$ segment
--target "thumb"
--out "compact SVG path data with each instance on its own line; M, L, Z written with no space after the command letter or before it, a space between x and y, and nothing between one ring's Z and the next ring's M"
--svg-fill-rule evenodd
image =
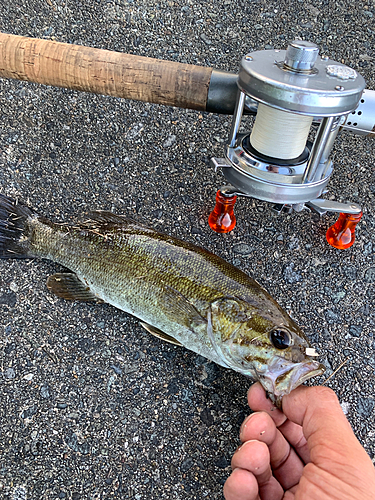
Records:
M304 435L307 441L310 454L311 462L320 468L325 470L331 474L341 477L347 472L351 481L355 480L356 475L362 482L364 478L372 478L375 486L375 474L371 460L357 439L341 408L338 398L332 390L326 387L311 387L301 386L283 398L282 403L283 411L288 419L302 426Z
M309 387L301 386L282 398L282 410L288 419L302 426L306 439L328 438L330 440L337 440L344 433L347 438L356 439L350 425L343 412L336 394L331 389L321 386Z

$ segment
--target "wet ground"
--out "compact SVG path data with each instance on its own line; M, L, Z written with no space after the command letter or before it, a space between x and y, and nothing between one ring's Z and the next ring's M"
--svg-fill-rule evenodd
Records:
M328 197L362 203L364 213L353 248L341 252L327 245L324 234L337 217L330 215L320 218L307 212L276 216L266 203L242 199L237 202L237 227L228 235L213 234L206 223L217 189L225 180L208 165L211 156L222 156L230 124L230 117L134 102L6 80L0 81L0 192L25 200L42 214L63 222L92 209L105 209L138 217L156 228L214 251L257 279L299 323L321 354L329 375L341 366L328 383L337 393L353 428L371 457L375 456L374 254L375 176L372 139L342 133L333 150L335 168ZM246 395L250 382L244 377L217 366L195 354L150 337L132 317L109 306L66 302L49 294L44 282L60 267L47 261L0 261L0 497L8 500L150 498L181 499L222 498L222 485L229 474L231 456L238 445L238 428L247 412ZM240 58L249 50L286 47L288 41L300 37L318 43L323 53L356 69L366 78L368 88L374 88L374 26L375 8L373 2L305 2L175 1L138 1L4 0L0 6L0 27L2 31L237 71Z

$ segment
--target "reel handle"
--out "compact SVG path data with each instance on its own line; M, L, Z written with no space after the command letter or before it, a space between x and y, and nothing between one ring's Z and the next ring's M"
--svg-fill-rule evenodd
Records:
M221 190L219 189L216 194L216 204L208 219L208 223L212 230L218 233L225 233L229 232L235 228L236 222L236 218L234 212L234 205L236 201L237 197L235 194L229 193L231 192L226 193L224 188Z
M352 246L355 240L355 229L363 214L361 211L359 214L340 213L339 217L335 224L331 226L328 230L326 234L326 238L329 244L334 247L338 249L346 249Z

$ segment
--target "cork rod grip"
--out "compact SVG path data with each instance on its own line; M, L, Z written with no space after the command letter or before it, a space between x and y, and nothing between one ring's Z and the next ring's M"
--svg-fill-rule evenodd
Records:
M48 85L154 103L205 111L212 68L155 59L100 49L8 34L0 33L0 77L28 81Z

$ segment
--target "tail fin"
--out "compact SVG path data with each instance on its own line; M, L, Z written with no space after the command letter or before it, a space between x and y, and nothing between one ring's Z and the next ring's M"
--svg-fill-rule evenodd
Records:
M7 196L0 194L0 258L6 259L9 258L29 258L28 251L28 236L29 230L27 221L31 218L35 216L35 212L24 204Z

